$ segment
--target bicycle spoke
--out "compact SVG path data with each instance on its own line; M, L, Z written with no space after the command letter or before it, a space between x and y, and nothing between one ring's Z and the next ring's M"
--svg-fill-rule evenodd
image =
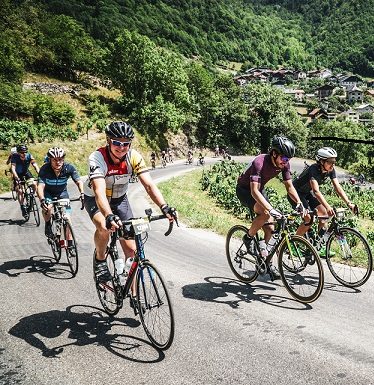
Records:
M247 235L247 228L243 226L237 225L230 229L226 239L226 254L229 265L234 275L241 281L247 283L253 282L257 278L258 274L256 267L256 257L254 254L254 250L247 250L247 248L243 242L243 238L246 233Z
M346 227L341 227L338 234L333 234L329 239L326 248L327 264L331 273L338 282L348 287L357 287L365 283L370 277L373 265L370 247L364 237L357 230Z
M321 262L318 255L312 245L305 238L294 235L289 238L290 244L289 248L287 242L282 243L279 253L279 270L284 284L288 292L297 300L304 303L309 303L315 301L320 295L322 291L324 280L323 270Z
M174 336L174 316L168 292L162 277L154 266L148 262L144 262L138 271L137 280L137 303L139 315L144 329L148 337L153 345L160 349L166 349L171 346Z

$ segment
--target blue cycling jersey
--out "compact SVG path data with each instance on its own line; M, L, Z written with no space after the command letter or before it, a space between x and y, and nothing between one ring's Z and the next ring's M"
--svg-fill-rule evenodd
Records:
M27 153L24 160L22 159L18 153L13 153L11 159L11 164L15 164L15 170L19 177L25 176L29 168L30 163L34 160L33 156L29 153Z
M74 166L68 163L64 163L61 170L60 174L57 176L52 167L50 163L45 163L41 168L39 173L38 184L45 184L44 194L46 198L56 198L60 199L69 197L67 190L67 183L69 176L76 182L80 180L80 176Z

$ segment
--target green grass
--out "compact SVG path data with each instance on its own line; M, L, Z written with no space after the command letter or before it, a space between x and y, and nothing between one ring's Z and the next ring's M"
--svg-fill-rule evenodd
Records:
M191 227L210 229L219 234L226 235L229 229L236 224L249 224L243 219L237 219L223 209L216 205L214 201L206 192L201 190L199 181L203 171L198 171L190 172L181 177L173 178L167 182L163 182L158 185L166 200L169 204L177 208L181 221L185 224Z

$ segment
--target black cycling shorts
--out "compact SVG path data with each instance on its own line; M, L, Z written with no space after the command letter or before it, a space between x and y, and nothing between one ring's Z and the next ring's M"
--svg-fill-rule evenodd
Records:
M119 198L111 199L110 204L113 214L117 215L122 221L126 221L133 218L133 213L128 200L127 195L123 195L125 196ZM89 214L91 220L95 214L99 212L99 209L96 203L95 197L84 195L84 205L86 210Z
M311 210L311 211L321 204L318 200L318 199L314 197L311 193L304 194L298 193L300 200L305 208ZM288 200L294 209L296 207L296 203L288 196L287 195Z
M249 187L243 187L237 184L236 189L236 194L240 202L246 207L250 208L253 213L254 211L254 206L256 202L256 201L251 195ZM269 202L269 200L264 190L260 190L261 193L268 202Z

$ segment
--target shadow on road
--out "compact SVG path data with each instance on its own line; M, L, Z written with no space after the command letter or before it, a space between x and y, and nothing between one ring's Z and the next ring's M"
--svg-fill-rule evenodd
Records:
M0 267L0 274L4 274L10 277L17 277L22 274L35 273L40 273L50 278L55 279L65 279L63 280L74 278L70 270L68 263L58 263L52 258L48 256L43 256L39 255L37 256L32 256L28 259L18 259L10 261L4 262Z
M121 332L129 328L135 328L139 326L140 322L131 318L110 317L100 309L91 306L79 305L68 306L65 311L53 310L31 315L23 318L8 331L10 335L22 339L35 348L40 350L44 357L58 358L68 346L79 346L96 345L104 347L110 352L120 357L134 362L145 363L158 362L164 359L164 354L153 347L149 342L136 337L126 335ZM65 343L53 345L54 338L67 340Z
M20 226L25 225L27 224L24 219L20 220L16 220L8 219L6 220L0 220L0 226L12 225L16 225Z
M238 308L241 302L248 303L255 301L263 302L269 305L288 309L301 310L308 310L313 308L310 304L303 304L293 299L275 295L273 293L276 289L274 283L268 282L247 285L239 281L222 277L207 277L203 279L207 282L187 285L182 288L183 297L204 301L225 304L233 308Z

